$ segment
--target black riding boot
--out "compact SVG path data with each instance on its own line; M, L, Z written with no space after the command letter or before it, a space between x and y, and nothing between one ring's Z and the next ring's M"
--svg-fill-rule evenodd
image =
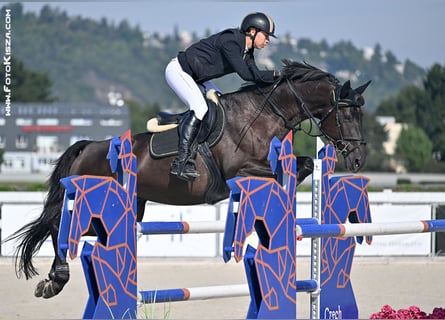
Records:
M183 121L180 128L179 146L178 149L179 154L173 162L171 168L171 174L175 175L179 178L183 180L193 180L197 177L199 177L199 173L196 169L194 160L190 159L191 153L191 147L195 141L199 131L201 123L201 120L195 117L194 111L190 111L190 112Z

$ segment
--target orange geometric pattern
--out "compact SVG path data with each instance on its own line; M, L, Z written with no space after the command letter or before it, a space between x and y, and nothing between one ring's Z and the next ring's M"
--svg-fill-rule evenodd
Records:
M328 178L334 172L337 159L334 147L330 144L320 151L319 158L323 158L322 167L322 224L342 224L347 222L354 223L371 223L371 218L367 188L370 179L362 176L343 176ZM356 244L356 238L352 237L345 238L321 237L321 283L320 310L324 311L327 307L330 311L338 305L342 306L344 318L358 318L358 311L350 279L351 270ZM366 236L366 242L370 244L373 236ZM362 243L363 237L357 237L357 242ZM330 301L335 301L335 307Z
M110 144L110 150L108 154L112 170L117 170L118 178L91 176L75 176L64 182L69 190L76 190L65 195L75 201L72 212L64 210L63 214L70 214L70 223L68 245L69 254L72 259L77 256L80 238L94 228L97 238L94 248L91 244L85 243L82 253L82 260L90 294L90 298L83 318L136 318L137 286L136 225L137 214L136 209L136 156L132 153L131 136L128 131L121 139L115 138ZM62 222L66 219L62 215ZM123 182L124 176L128 178Z
M274 179L253 177L239 178L228 183L232 186L232 193L240 194L239 208L236 220L236 227L233 248L236 261L240 261L243 255L243 248L248 236L256 231L260 243L255 251L252 247L248 247L245 257L246 268L253 263L257 276L257 282L249 277L251 291L251 295L261 297L261 305L256 307L253 296L248 318L291 318L295 316L296 310L296 275L295 254L296 238L295 240L296 224L295 210L296 200L296 159L292 152L292 137L291 133L281 142L281 151L279 157L280 167L271 169L282 170L283 176L285 180L282 186Z

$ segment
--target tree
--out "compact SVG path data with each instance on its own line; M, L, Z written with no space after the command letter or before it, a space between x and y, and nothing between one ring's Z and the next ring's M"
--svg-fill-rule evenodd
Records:
M17 60L12 57L11 62L12 77L11 80L11 94L12 96L11 101L18 102L51 102L55 100L51 95L51 89L52 83L47 74L33 71L25 68L22 62ZM0 77L5 78L5 72L4 68L1 68L0 73ZM5 101L5 93L3 89L1 92L1 97L2 101Z
M1 165L3 164L4 160L4 149L2 148L0 148L0 173L1 171Z
M23 18L23 5L20 3L11 3L1 8L1 16L4 17L5 17L6 13L6 9L11 10L11 11L13 14L14 22Z
M422 129L413 125L408 125L403 128L397 141L396 152L397 156L404 164L407 170L411 172L419 172L424 171L426 165L432 161L432 150L433 150L431 141Z
M394 116L397 122L409 123L416 124L417 120L417 111L419 104L426 100L425 92L420 88L410 85L411 86L406 86L401 89L397 97L387 99L383 101L379 106L377 110L377 114L381 116Z
M118 32L121 37L127 41L129 41L133 36L134 32L129 23L127 20L122 20L119 25L118 28Z
M376 77L381 78L382 72L384 68L382 64L382 50L381 45L377 43L374 47L373 54L371 57L369 66L373 71L374 69L375 75Z
M443 142L445 139L445 128L444 124L445 114L445 67L436 64L428 71L423 84L423 88L412 85L403 87L397 96L383 101L377 108L376 114L381 115L391 115L395 117L397 122L402 123L410 124L422 129L432 143L432 150L437 160L445 161L445 146Z
M434 101L436 99L441 99L445 98L445 67L438 64L435 64L428 72L424 84L425 89Z
M49 5L44 5L46 6L43 6L40 12L40 16L39 18L40 22L49 24L57 20L58 11L52 9Z
M405 61L403 72L404 76L406 80L413 83L417 85L421 85L422 79L422 77L418 75L424 75L425 71L422 69L417 65L408 59L408 60Z
M363 116L363 132L364 138L367 143L366 147L366 151L367 155L365 168L369 171L389 171L389 157L385 153L383 147L383 143L387 138L387 134L384 129L383 126L378 123L374 114L370 114L364 111Z
M129 101L127 102L129 109L130 114L131 132L134 134L143 132L147 132L146 125L147 121L158 114L160 110L160 106L156 103L152 105L147 104L143 106L134 101Z
M416 117L418 126L422 128L430 138L433 144L433 148L434 152L438 152L444 156L445 154L445 146L442 141L445 134L445 125L444 121L445 117L445 66L440 66L439 64L435 64L428 72L424 84L426 98L418 105Z
M316 128L314 123L312 128L313 132L309 132L311 129L309 120L302 122L302 130L296 132L294 136L294 141L293 146L294 154L297 156L304 156L315 157L317 152L316 147L316 137L312 135L320 134Z

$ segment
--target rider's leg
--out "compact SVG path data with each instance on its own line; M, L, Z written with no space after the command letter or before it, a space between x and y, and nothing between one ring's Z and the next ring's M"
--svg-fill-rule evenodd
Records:
M191 153L190 149L196 139L200 126L201 122L207 111L207 104L198 86L190 75L183 71L177 59L173 59L166 67L165 76L168 84L175 92L182 101L190 108L191 112L184 120L181 125L180 131L179 148L179 154L172 164L171 173L185 180L192 180L200 175L196 169L193 161L190 157Z
M178 154L176 158L173 162L171 168L171 174L176 175L181 179L186 180L192 180L199 177L199 173L196 169L195 163L193 159L191 159L191 148L195 141L199 131L201 123L201 120L195 117L193 109L186 116L181 124L180 131L180 137L178 150Z

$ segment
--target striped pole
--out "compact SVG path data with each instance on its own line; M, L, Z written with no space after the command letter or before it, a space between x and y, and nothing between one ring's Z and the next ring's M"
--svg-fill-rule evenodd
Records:
M221 298L248 296L249 294L249 288L247 284L238 284L236 285L229 285L213 286L189 288L181 288L145 291L140 291L138 294L138 301L141 303L158 303L173 302L193 300L203 300ZM297 292L313 292L318 289L318 285L316 281L310 280L302 280L300 281L296 281Z
M297 236L312 238L325 237L347 237L360 236L383 235L390 235L416 233L435 232L445 232L445 219L439 220L428 220L418 221L396 222L387 223L339 224L315 224L297 225Z
M221 220L217 221L193 221L189 222L183 221L173 221L171 222L159 221L141 222L137 224L137 228L138 236L145 235L175 234L184 234L188 233L192 234L207 233L223 233L225 228L225 221ZM302 218L297 220L297 224L314 224L318 223L316 219L310 218Z
M159 290L141 291L138 295L138 301L142 303L158 303L193 300L204 300L217 298L221 298L245 296L249 296L249 288L247 284L240 284L238 285L229 285L213 286L189 288L183 288Z
M188 233L192 234L207 233L223 233L225 228L225 221L219 220L221 221L196 221L188 222L184 221L164 222L159 221L157 222L142 222L137 224L137 228L138 236L143 235L168 234L184 234Z

